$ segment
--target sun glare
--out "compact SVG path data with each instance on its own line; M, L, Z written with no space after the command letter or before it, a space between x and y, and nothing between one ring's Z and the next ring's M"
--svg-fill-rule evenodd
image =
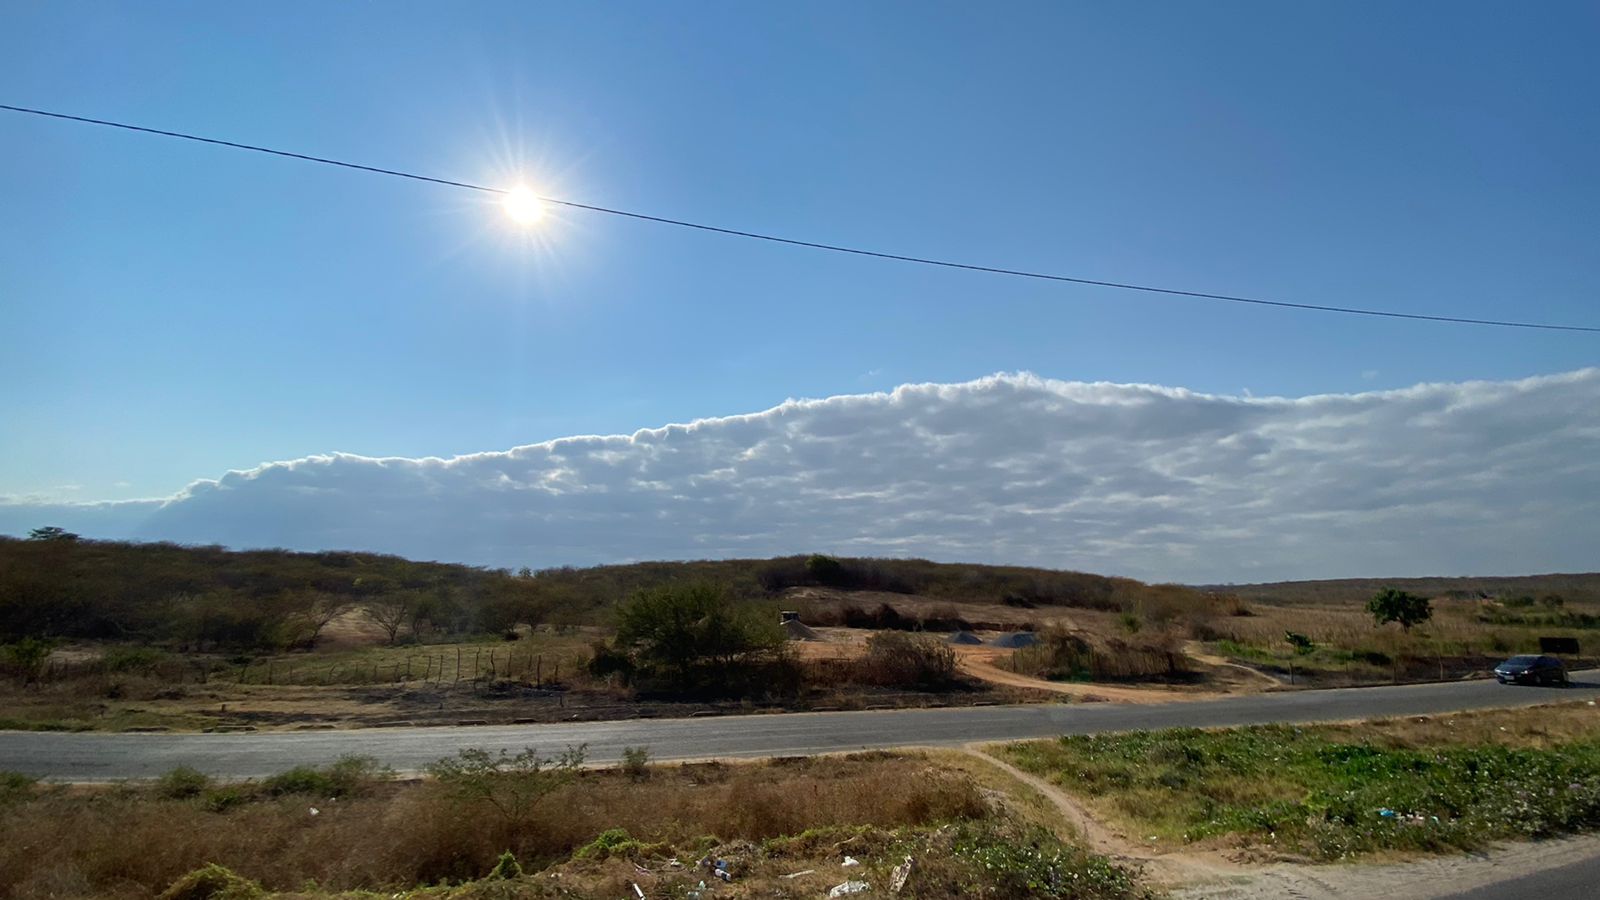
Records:
M510 218L520 226L529 226L536 224L544 215L544 202L527 187L519 186L507 193L502 201L503 207Z

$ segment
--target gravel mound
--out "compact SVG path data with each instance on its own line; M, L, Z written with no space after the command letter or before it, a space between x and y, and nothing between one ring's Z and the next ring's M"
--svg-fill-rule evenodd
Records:
M981 638L969 631L958 631L949 639L949 643L963 645L979 645L983 643Z
M813 641L820 640L820 635L813 629L797 620L790 620L781 624L787 634L789 640Z
M1024 631L1005 634L998 637L992 642L993 646L1008 648L1022 648L1034 646L1038 641L1037 635L1033 632Z

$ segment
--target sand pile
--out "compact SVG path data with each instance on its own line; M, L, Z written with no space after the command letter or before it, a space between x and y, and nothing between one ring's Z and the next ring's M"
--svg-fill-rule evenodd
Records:
M814 641L821 639L818 632L796 619L783 622L782 626L790 640Z

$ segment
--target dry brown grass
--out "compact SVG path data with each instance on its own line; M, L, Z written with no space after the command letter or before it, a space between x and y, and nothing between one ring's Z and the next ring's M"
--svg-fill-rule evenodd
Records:
M439 880L482 877L508 847L533 866L562 858L609 828L622 827L640 841L688 844L707 834L726 840L760 840L826 826L872 825L888 828L986 816L988 808L972 778L940 767L918 754L876 754L854 757L781 760L757 764L700 764L659 768L641 782L614 772L589 772L545 798L533 820L516 828L472 805L453 801L432 783L391 784L364 796L334 801L297 797L248 802L223 812L208 811L203 800L163 800L148 789L46 789L32 799L9 805L0 824L0 895L11 897L150 897L190 870L214 861L276 890L296 890L311 879L332 890L403 888Z
M1381 747L1414 749L1439 746L1486 745L1540 749L1561 744L1600 737L1600 709L1586 700L1516 709L1489 710L1317 726L1323 734L1335 741L1369 741Z

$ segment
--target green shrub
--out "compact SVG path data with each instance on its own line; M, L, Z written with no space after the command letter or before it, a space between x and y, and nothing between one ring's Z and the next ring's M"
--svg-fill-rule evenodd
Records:
M647 843L636 840L624 828L613 828L601 833L590 843L578 849L573 856L580 859L601 860L614 857L634 859L650 856L668 855L672 848L664 843Z
M156 791L159 796L168 799L188 799L201 795L210 785L210 778L196 769L186 766L179 766L162 775L156 782Z
M625 747L622 754L622 771L636 781L649 777L648 765L650 757L648 747L642 746L638 747Z
M299 766L269 777L263 783L263 790L267 793L276 796L296 794L318 796L333 796L334 784L332 779L326 772L310 766Z
M0 803L5 803L19 801L25 799L31 795L37 779L19 772L7 770L0 770Z
M358 795L370 789L374 783L392 778L393 773L371 756L346 755L324 770L306 766L295 767L263 781L263 789L269 794L276 796L295 794L325 797L340 797Z
M1148 896L1138 885L1132 872L1107 859L1078 848L1067 846L1043 829L1001 829L968 823L958 827L951 855L955 861L968 867L981 879L971 892L1010 898L1036 898L1052 900L1096 900Z
M102 657L102 664L108 672L147 672L168 659L167 654L157 648L119 646L108 649Z
M250 799L250 793L243 789L235 786L229 786L210 789L202 795L201 804L207 811L219 813L244 804Z
M158 900L253 900L267 896L260 884L243 877L220 865L210 864L181 878L160 895Z
M524 873L522 868L513 853L507 849L498 859L495 866L488 874L488 879L505 880L510 880L522 877Z
M57 642L33 637L25 637L13 643L0 645L0 663L25 685L36 683L42 679L50 655L55 648Z

